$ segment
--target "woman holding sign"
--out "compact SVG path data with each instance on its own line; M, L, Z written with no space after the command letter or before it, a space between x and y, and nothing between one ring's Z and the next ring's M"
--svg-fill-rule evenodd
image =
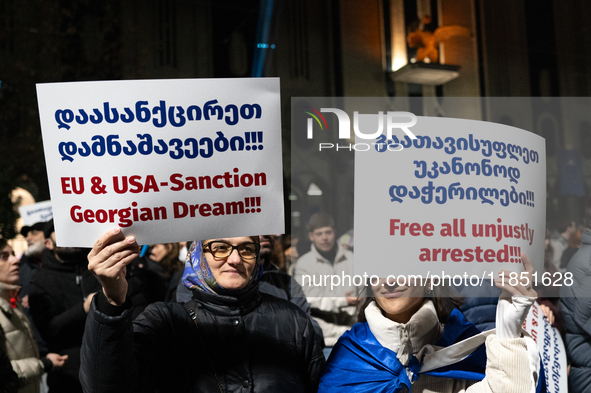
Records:
M156 391L187 392L315 392L325 363L322 352L315 344L313 327L306 314L288 302L259 292L258 281L262 272L259 260L259 236L213 239L195 242L191 248L183 277L185 284L193 288L193 299L186 303L158 303L148 306L133 323L130 317L133 306L127 297L126 266L140 251L133 237L125 237L118 228L101 235L89 255L89 268L97 277L103 288L95 297L88 317L82 351L81 382L86 392L152 392Z
M471 324L467 323L460 312L447 306L453 300L440 297L442 288L417 285L403 285L383 279L367 287L367 297L360 309L359 322L340 338L329 358L325 373L321 380L319 392L381 392L462 393L490 392L499 393L535 393L539 371L539 357L535 343L531 339L523 337L521 326L537 295L530 285L509 285L509 272L502 272L495 285L503 289L497 309L497 324L496 335L492 331L481 333ZM521 254L525 270L523 274L524 283L534 270L526 255Z

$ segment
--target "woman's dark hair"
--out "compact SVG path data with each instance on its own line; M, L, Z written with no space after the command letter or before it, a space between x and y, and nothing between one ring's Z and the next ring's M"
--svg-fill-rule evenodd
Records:
M454 308L459 308L463 303L462 299L453 288L442 285L440 286L434 286L432 292L428 294L424 293L424 298L430 298L433 303L440 323L445 323ZM365 323L367 320L364 312L367 306L374 300L374 296L371 285L366 285L365 287L359 296L357 306L357 321Z
M8 244L7 240L3 238L0 238L0 251L5 248Z

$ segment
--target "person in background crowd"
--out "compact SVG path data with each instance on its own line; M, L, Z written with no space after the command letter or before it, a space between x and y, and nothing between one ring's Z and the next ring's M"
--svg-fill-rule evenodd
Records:
M19 384L18 393L38 393L40 389L41 378L44 372L49 372L53 370L59 370L67 360L68 356L62 356L56 353L48 353L46 357L41 359L37 345L35 341L29 320L25 315L17 296L19 289L19 260L15 257L11 246L7 244L6 240L0 238L0 327L4 333L0 345L10 360L12 367L18 376Z
M294 276L303 289L311 308L312 315L321 327L324 337L325 347L324 351L326 358L340 336L352 326L354 320L355 306L357 299L357 289L347 284L331 292L330 285L324 285L318 286L312 285L310 278L317 277L332 276L353 275L353 254L343 248L338 246L336 242L335 226L333 218L328 213L314 213L308 223L310 240L312 243L310 251L299 258L294 269Z
M571 234L568 240L568 247L562 254L559 267L558 265L557 267L560 272L564 272L570 260L579 249L581 245L582 234L584 230L584 226L578 226L576 230Z
M276 235L259 235L260 247L260 254L261 264L263 268L263 272L260 284L260 289L263 293L267 293L272 295L289 301L295 304L307 314L310 315L310 307L308 303L301 287L292 277L285 273L274 263L278 244Z
M568 248L568 242L571 235L573 233L576 231L576 223L571 220L563 220L557 227L558 232L551 233L550 243L552 247L554 254L552 260L553 265L557 268L561 265L561 260L563 252Z
M180 242L178 243L179 247L179 254L178 258L184 265L184 262L188 253L188 251L191 242Z
M151 246L150 253L150 259L157 262L161 266L164 277L169 281L174 273L181 269L183 264L179 259L179 243L163 243L161 244L156 244Z
M299 257L299 254L297 250L297 246L299 239L296 237L292 237L292 235L283 235L281 238L281 246L283 250L284 257L285 263L285 270L288 274L292 274L292 269Z
M116 391L135 392L169 391L174 392L315 392L324 366L324 357L316 342L311 321L299 308L287 301L259 292L260 266L258 236L211 239L193 242L182 282L193 290L193 299L183 305L179 303L158 303L148 306L133 323L130 317L133 306L127 295L127 285L124 272L126 265L138 255L139 247L133 237L125 237L118 227L99 237L89 256L89 267L104 287L93 300L87 323L82 352L81 380L87 393Z
M149 257L153 261L157 262L161 269L161 273L167 288L164 300L169 301L176 299L176 289L181 280L184 265L179 258L179 243L164 243L162 244L156 244L151 247Z
M86 317L92 297L100 288L100 284L87 268L88 263L86 257L89 250L82 248L61 247L56 244L53 219L45 225L44 232L47 247L42 256L42 267L33 278L31 282L29 299L31 315L35 324L46 343L49 351L68 356L68 360L60 370L48 374L47 382L50 393L83 392L78 377L80 362L80 350Z
M45 249L45 239L43 230L46 223L44 222L38 222L31 226L23 226L21 229L21 234L25 237L27 244L27 248L20 260L20 278L21 290L20 295L23 307L28 308L28 297L30 281L35 272L39 270L41 266L41 259L43 252Z
M570 393L591 393L591 195L586 200L584 223L585 229L582 235L582 243L580 248L568 263L564 277L571 275L572 280L571 285L563 285L560 289L560 298L564 320L566 350L570 361L570 371L568 376Z
M494 284L503 289L496 315L497 331L486 338L453 307L459 304L458 300L449 297L442 286L431 287L427 281L424 285L393 282L383 279L377 280L366 288L365 299L359 308L358 323L341 337L333 349L320 384L319 393L334 392L384 392L447 393L531 393L535 392L539 371L540 360L535 342L530 338L524 338L521 326L537 295L529 284L519 282L514 286L508 285L508 272L502 272L505 276L505 287L500 284L500 277ZM533 269L528 259L522 254L526 277L531 277ZM447 351L448 347L455 343L455 351ZM481 345L486 339L486 349Z
M133 312L133 318L137 317L149 304L160 301L164 301L167 295L168 290L167 285L168 281L164 277L163 268L159 263L151 259L150 255L147 254L132 261L126 268L126 277L129 287L129 296L135 306Z
M270 242L270 250L260 251L265 252L266 256L265 259L277 269L284 273L287 273L286 266L285 257L283 249L280 241L279 240L279 235L264 235L264 239L261 235L261 242Z
M313 325L320 347L324 347L324 343L322 330L319 325L311 315L311 309L302 288L295 279L283 271L273 263L273 255L278 246L277 237L273 235L259 235L260 243L260 256L263 269L263 273L260 280L260 291L289 301L297 306L309 316Z
M33 322L29 307L29 292L30 282L32 278L41 267L42 254L45 249L45 240L44 231L45 222L38 222L31 226L22 226L21 233L25 238L27 242L27 248L21 257L19 265L19 272L21 289L19 294L25 315L29 318L38 347L41 354L47 353L47 347L45 343Z
M354 230L350 229L338 239L337 243L346 250L351 251L349 252L354 252Z

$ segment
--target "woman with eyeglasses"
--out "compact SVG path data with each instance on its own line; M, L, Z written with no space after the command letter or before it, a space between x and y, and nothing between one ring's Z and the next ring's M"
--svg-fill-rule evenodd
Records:
M373 281L366 288L364 301L360 303L358 323L340 337L329 358L319 389L319 393L336 392L486 393L535 393L540 375L540 361L536 345L530 337L526 338L521 326L537 295L531 285L532 264L522 253L524 271L518 280L510 280L509 272L503 270L494 284L503 290L498 303L496 318L496 331L480 332L473 324L467 323L463 315L455 308L461 303L441 286L431 286L427 280L403 281L393 276Z
M317 391L319 378L324 367L324 360L321 349L315 344L313 327L306 314L288 302L259 292L258 281L262 272L259 259L259 236L212 239L194 242L188 256L182 281L192 290L193 299L186 303L156 303L149 306L132 322L130 316L133 305L126 295L125 266L139 254L139 247L133 237L125 237L118 228L101 236L89 254L89 268L102 284L103 290L95 296L87 322L82 351L81 382L86 392L311 392Z

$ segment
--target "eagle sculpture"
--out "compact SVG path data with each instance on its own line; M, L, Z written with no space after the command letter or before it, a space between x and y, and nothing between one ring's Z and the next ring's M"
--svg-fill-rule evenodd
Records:
M428 26L431 24L431 20L430 16L425 16L422 23L419 24L417 28L409 33L407 37L407 42L410 48L417 48L416 62L423 62L427 59L434 63L439 61L438 46L440 43L444 42L450 38L458 36L471 37L471 34L468 28L462 26L456 25L443 26L436 28L433 32L429 30Z

